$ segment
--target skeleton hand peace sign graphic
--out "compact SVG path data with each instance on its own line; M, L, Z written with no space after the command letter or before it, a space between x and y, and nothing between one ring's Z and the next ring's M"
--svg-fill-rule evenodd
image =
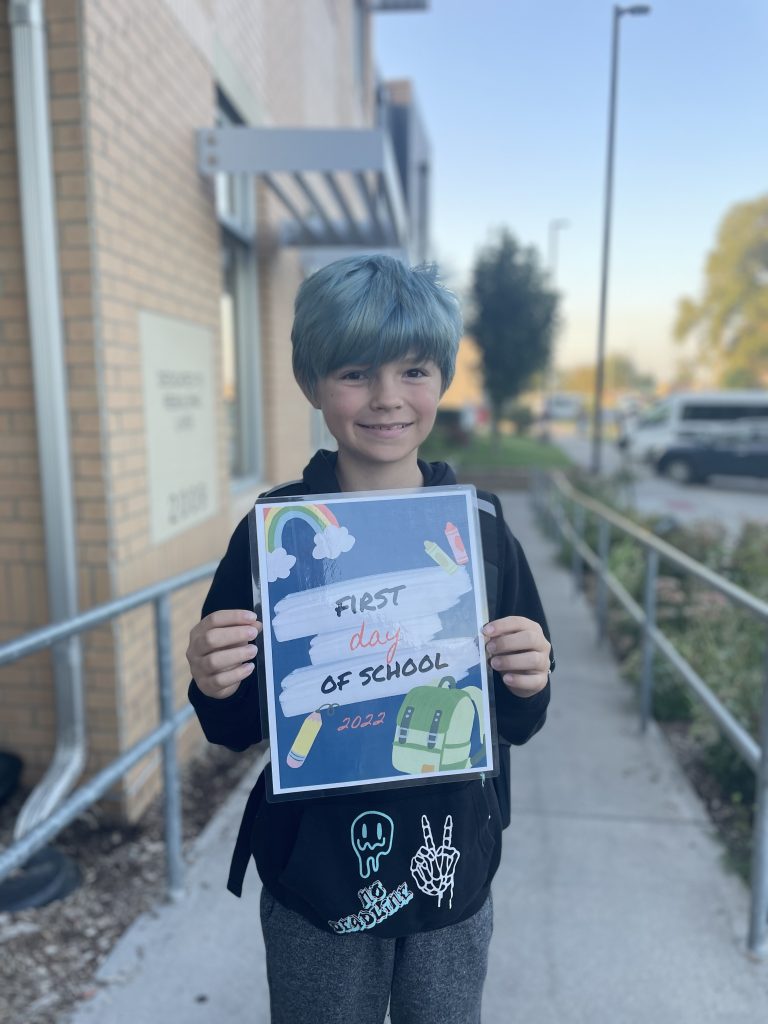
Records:
M421 820L424 839L424 843L412 858L410 869L417 887L425 894L438 896L438 908L445 892L449 891L449 908L452 904L454 873L461 852L451 846L453 823L450 813L445 819L442 844L436 848L429 820L426 815L422 815Z

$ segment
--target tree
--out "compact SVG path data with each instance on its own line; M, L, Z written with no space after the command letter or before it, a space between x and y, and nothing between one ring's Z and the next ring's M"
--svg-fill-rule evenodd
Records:
M638 370L633 359L619 351L605 356L605 391L644 391L651 392L655 390L656 382L652 374L645 374ZM572 391L578 394L584 394L590 402L595 392L595 364L585 364L562 371L558 374L558 385L564 391Z
M471 292L472 313L468 327L481 351L484 382L491 408L493 434L498 435L498 425L504 403L522 392L532 376L547 365L557 320L558 294L548 288L546 275L540 267L534 248L521 247L507 229L499 232L496 240L481 250L473 269Z
M721 221L714 247L707 258L702 295L699 301L686 296L679 301L674 333L679 342L693 336L701 357L715 366L722 386L764 386L768 378L768 195L759 198L733 205Z
M580 394L589 398L593 396L595 388L596 369L594 364L581 364L559 370L557 376L557 388L561 391Z
M622 353L606 355L604 366L605 388L609 391L653 391L657 385L652 374L645 374L638 369L631 357ZM594 364L584 364L565 369L558 374L558 386L565 391L583 393L591 399L594 393L596 369Z

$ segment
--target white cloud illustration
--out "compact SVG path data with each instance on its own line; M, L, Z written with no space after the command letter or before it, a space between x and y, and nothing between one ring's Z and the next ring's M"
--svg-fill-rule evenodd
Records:
M270 583L274 582L278 579L285 579L289 576L290 572L296 561L296 557L288 554L284 548L280 547L272 552L268 552L266 561L267 577Z
M336 559L343 553L349 551L355 543L355 538L350 535L347 528L331 525L315 535L315 546L313 552L313 557L318 560L325 558Z

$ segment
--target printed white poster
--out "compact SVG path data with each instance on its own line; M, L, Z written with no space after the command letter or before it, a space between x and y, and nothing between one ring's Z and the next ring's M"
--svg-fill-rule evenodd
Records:
M487 619L483 566L473 488L457 486L416 491L320 496L256 503L250 517L253 558L260 584L264 630L265 677L262 690L271 744L271 797L276 798L340 788L401 785L494 772L494 722L481 629Z

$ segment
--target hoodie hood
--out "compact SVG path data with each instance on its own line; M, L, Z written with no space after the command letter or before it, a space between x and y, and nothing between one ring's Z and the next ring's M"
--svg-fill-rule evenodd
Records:
M302 480L306 493L313 494L321 494L340 493L340 488L336 474L337 452L319 449L304 469ZM443 461L429 462L418 459L418 465L424 479L424 486L432 486L451 485L457 482L453 469Z

